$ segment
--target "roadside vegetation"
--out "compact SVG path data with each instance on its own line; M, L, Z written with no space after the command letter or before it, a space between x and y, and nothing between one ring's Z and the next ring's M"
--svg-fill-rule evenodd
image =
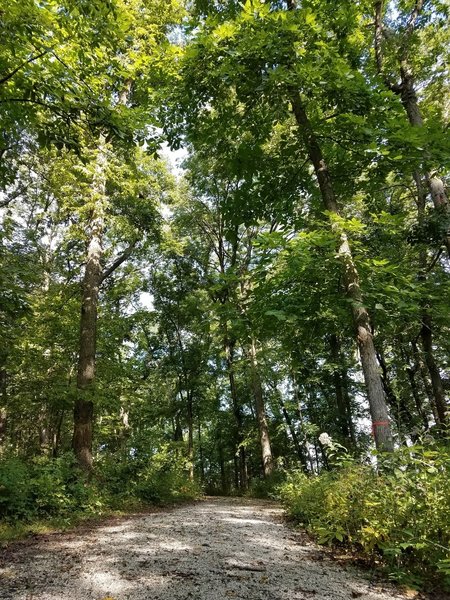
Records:
M80 520L194 499L203 494L281 496L290 515L323 542L356 550L386 565L393 578L424 584L434 578L448 585L450 512L449 465L450 402L450 200L450 8L447 0L9 0L0 7L0 538L56 524L68 527Z

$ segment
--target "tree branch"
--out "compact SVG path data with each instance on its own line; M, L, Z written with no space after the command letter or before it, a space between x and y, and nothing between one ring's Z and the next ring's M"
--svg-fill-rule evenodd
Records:
M130 257L138 241L139 240L135 240L135 241L131 243L121 255L106 269L102 274L100 283L103 283L118 267Z
M35 61L42 57L50 51L48 49L34 56L33 56L21 64L8 74L2 78L0 80L0 85L5 83L9 80L18 72L24 67L28 64Z
M417 19L422 11L424 3L424 0L416 0L415 6L410 15L405 31L405 37L409 36L414 30Z
M377 71L380 76L383 72L383 65L384 59L382 49L383 27L382 19L383 5L383 0L377 0L375 3L375 36L374 38L375 42L374 46L376 59Z
M427 273L431 271L434 267L438 260L442 254L443 253L443 249L441 247L437 252L435 256L433 258L430 264L426 270Z
M53 111L61 116L62 115L61 111L56 108L55 105L49 104L42 101L29 98L7 98L0 100L0 104L8 103L12 102L25 103L29 103L44 107L48 109Z
M374 25L375 27L374 44L377 72L383 79L388 89L397 94L401 93L401 88L398 84L392 83L383 71L384 59L382 44L384 35L383 16L383 0L377 0L375 3L375 18Z

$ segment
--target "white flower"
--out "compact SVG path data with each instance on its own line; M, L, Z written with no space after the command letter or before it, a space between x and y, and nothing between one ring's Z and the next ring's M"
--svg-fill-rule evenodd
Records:
M331 437L326 433L321 433L318 439L321 444L326 447L331 447L333 446L333 442Z

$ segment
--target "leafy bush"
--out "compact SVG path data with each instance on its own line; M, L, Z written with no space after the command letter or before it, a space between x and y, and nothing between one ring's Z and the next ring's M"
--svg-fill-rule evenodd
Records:
M153 455L151 461L139 472L136 493L143 501L158 504L162 504L193 499L200 495L200 489L196 482L190 480L187 471L185 459L176 442L162 447L160 451Z
M43 517L56 515L63 516L78 510L88 510L91 498L91 490L78 470L74 457L70 453L55 459L41 458L34 460L30 484L30 490L34 508L38 516Z
M0 462L0 518L9 521L30 521L57 517L70 520L77 515L90 516L99 515L109 510L129 509L143 503L162 504L191 499L199 496L200 490L197 484L189 480L182 449L170 444L149 459L140 460L129 457L108 456L97 465L94 477L89 482L78 469L73 454L69 453L58 458L39 457L28 463L16 458L9 458Z
M346 462L341 467L317 476L307 476L302 473L292 473L280 488L280 493L289 513L297 522L305 524L317 536L320 543L349 543L370 556L381 555L396 579L414 581L431 576L438 571L450 586L450 530L449 525L450 503L450 451L448 446L429 444L400 449L388 458L378 457L382 468L378 474L371 466Z
M26 517L31 510L30 481L29 467L18 459L13 458L0 463L0 517L11 517L17 519Z
M276 498L278 495L278 488L286 480L286 475L284 471L278 468L271 476L264 479L252 479L248 493L250 497L263 499Z
M0 462L0 517L11 519L18 519L27 520L52 516L63 516L80 509L85 508L89 501L89 490L77 471L74 458L70 453L54 460L41 456L28 464L16 458L11 458Z

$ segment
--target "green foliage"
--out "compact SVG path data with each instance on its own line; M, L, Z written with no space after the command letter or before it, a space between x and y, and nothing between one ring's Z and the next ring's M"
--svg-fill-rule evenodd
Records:
M75 517L194 498L201 492L194 475L210 493L234 493L273 498L279 488L293 516L316 532L321 543L351 543L373 557L381 554L395 572L448 573L448 448L432 445L447 407L439 395L448 363L448 264L442 243L448 228L447 209L435 210L426 182L436 174L446 185L449 173L448 116L448 11L443 0L416 3L420 13L411 21L412 0L384 2L383 66L374 54L374 2L297 1L293 10L280 1L78 0L10 0L0 11L0 340L0 517L15 524L56 517L72 523ZM362 303L349 295L338 247L346 233L371 327L396 445L415 443L424 431L430 434L421 447L399 449L380 474L354 460L373 443L364 420L368 414L351 315ZM97 324L90 333L96 338L95 379L86 396L94 405L92 452L96 460L89 480L78 470L70 453L79 353L80 300L87 246L97 225L101 231L101 281ZM325 210L311 161L314 137L323 157L320 173L329 175L339 214ZM184 144L190 153L179 181L157 155L165 134L173 146ZM398 83L410 70L423 126L409 123ZM261 480L261 416L266 418L276 473ZM299 100L306 112L310 133L294 112ZM296 467L321 476L284 475ZM249 342L253 341L258 355L250 360ZM420 339L428 329L431 351ZM339 441L328 445L323 430Z
M9 517L20 518L25 516L29 509L29 494L30 490L29 473L28 467L24 463L18 459L11 459L0 464L0 513L1 517Z
M278 489L285 483L286 477L286 471L279 469L270 476L265 478L256 478L251 481L248 492L248 496L255 498L266 499L274 499L278 498Z
M105 457L99 465L96 475L98 483L103 490L104 502L115 509L130 506L137 502L145 504L169 504L182 501L192 500L198 497L201 492L198 483L189 479L184 447L183 443L171 443L163 445L152 457L138 458L109 455Z
M190 500L199 496L200 492L198 484L189 480L180 448L165 447L152 458L147 460L120 459L116 456L110 456L99 465L95 478L89 481L78 472L74 456L70 453L55 459L39 457L28 463L16 458L5 459L0 464L0 518L7 522L23 521L28 522L44 519L62 518L72 521L79 515L92 516L104 514L112 510L122 509L129 510L135 505L162 504Z
M28 464L16 458L7 459L0 463L0 517L10 520L22 519L29 520L54 516L66 516L78 510L89 510L93 492L82 478L78 477L74 458L70 453L53 460L43 457L38 457Z
M428 444L398 449L393 456L381 462L384 468L378 474L371 466L347 463L342 468L311 477L299 472L291 473L286 482L280 486L280 493L290 515L299 523L305 524L317 536L320 544L345 543L355 547L370 557L382 556L392 575L396 579L410 582L433 576L437 572L449 585L450 532L448 526L448 516L450 509L450 450L448 445Z
M137 494L143 501L158 504L164 504L196 498L200 495L200 489L195 481L190 481L188 475L188 465L185 458L183 444L174 442L161 447L143 467L138 474L137 487Z
M190 500L198 498L201 494L198 484L189 480L187 474L179 471L175 471L159 472L153 468L149 468L141 473L139 482L137 486L137 491L138 497L146 503L155 504L168 504Z

